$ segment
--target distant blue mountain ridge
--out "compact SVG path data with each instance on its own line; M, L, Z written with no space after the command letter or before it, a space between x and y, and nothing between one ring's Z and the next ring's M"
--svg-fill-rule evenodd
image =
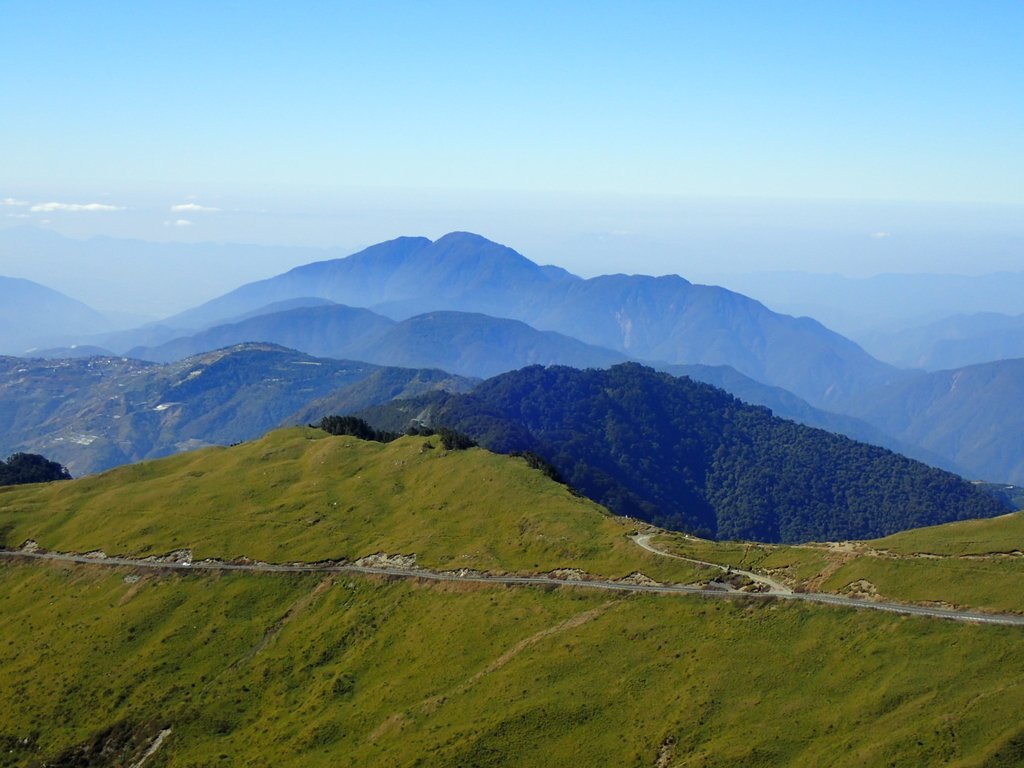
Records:
M372 310L398 321L433 311L469 312L522 321L541 331L554 331L635 359L684 364L727 365L754 379L792 391L816 406L840 408L869 390L904 377L902 372L871 357L861 347L809 318L795 318L770 311L759 302L723 288L693 284L678 276L613 275L584 279L559 269L539 266L512 249L471 233L455 232L434 241L419 237L403 237L373 246L351 256L301 266L278 276L246 285L198 307L163 321L173 327L206 328L278 302L313 297Z

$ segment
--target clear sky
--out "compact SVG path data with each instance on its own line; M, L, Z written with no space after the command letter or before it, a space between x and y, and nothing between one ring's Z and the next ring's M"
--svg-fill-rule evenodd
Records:
M817 0L813 2L266 2L26 3L0 2L0 227L28 223L80 238L98 234L154 240L222 241L355 247L396 236L468 229L505 242L539 261L560 263L582 274L617 270L697 274L744 269L800 268L843 272L1024 269L1024 2Z

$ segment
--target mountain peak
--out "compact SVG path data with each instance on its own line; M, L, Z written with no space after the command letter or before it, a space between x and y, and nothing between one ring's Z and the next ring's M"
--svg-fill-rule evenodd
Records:
M437 258L469 258L478 263L491 262L500 259L534 269L540 269L535 263L510 247L490 240L478 234L460 231L446 234L434 242L423 254L429 253Z
M433 244L437 245L464 242L478 245L482 244L495 245L501 245L481 235L473 232L457 230L448 233L435 240Z

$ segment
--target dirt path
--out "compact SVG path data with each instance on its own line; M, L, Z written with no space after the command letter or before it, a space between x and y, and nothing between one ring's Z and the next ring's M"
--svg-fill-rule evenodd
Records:
M429 697L413 709L426 713L432 712L453 697L462 696L481 680L487 676L500 670L523 652L550 636L577 628L604 614L608 609L621 602L621 597L608 601L595 608L582 612L535 633L515 643L499 656L447 693ZM387 720L378 729L386 724Z
M500 669L529 647L552 635L576 628L596 618L618 601L611 600L598 607L573 616L553 626L544 629L520 641L507 650L483 669L476 673L460 687L459 692L463 692L484 677Z
M298 614L306 610L313 601L333 585L335 576L329 575L324 579L308 594L302 596L288 608L282 618L268 628L261 639L245 656L234 663L231 667L236 667L249 661L262 652L274 640L284 627Z
M682 556L660 550L653 546L650 542L653 534L636 534L630 537L637 545L646 550L661 556L680 560L717 569L727 573L733 573L741 575L768 588L768 594L780 596L793 594L792 590L782 583L763 575L733 567Z
M138 761L132 764L129 768L142 768L145 764L160 748L165 740L172 732L172 728L166 728L159 733Z

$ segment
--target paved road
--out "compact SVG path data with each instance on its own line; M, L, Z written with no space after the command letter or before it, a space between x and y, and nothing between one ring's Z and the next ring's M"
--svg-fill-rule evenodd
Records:
M636 534L630 537L637 545L655 554L744 575L756 582L766 585L770 591L758 595L862 609L878 610L908 615L925 616L954 620L1018 626L1024 626L1024 616L1009 614L994 614L919 606L911 604L895 603L867 600L826 593L795 593L788 587L766 576L728 566L681 556L658 549L649 542L653 534Z
M860 600L835 595L811 593L751 593L677 585L636 584L611 581L562 579L548 576L510 576L431 571L426 569L398 567L375 567L336 563L318 564L280 564L258 563L241 564L216 561L199 561L195 562L144 560L115 557L101 557L53 552L0 550L0 558L27 559L103 566L185 571L235 571L265 573L349 573L410 578L433 581L470 582L511 585L545 585L627 592L687 595L733 599L786 599L863 609L880 610L894 613L979 623L1024 626L1024 616L970 612Z

